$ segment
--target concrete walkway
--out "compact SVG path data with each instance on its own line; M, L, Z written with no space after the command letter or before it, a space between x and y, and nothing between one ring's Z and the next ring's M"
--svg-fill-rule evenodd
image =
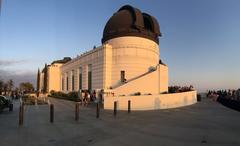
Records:
M153 111L137 112L133 112L129 114L126 112L118 112L115 119L112 111L105 111L101 109L100 118L96 120L96 108L92 105L85 107L81 107L79 121L74 121L74 110L75 106L74 102L62 100L59 100L51 98L50 100L55 106L55 121L52 125L49 121L49 105L29 106L25 106L25 112L24 127L18 127L18 117L19 107L18 102L15 102L14 111L10 112L6 110L0 113L0 146L46 146L51 145L62 146L72 146L76 145L81 146L89 145L104 146L120 146L124 145L147 146L196 146L200 145L215 146L240 146L240 113L236 111L227 108L219 104L208 99L204 99L202 102L186 107L175 109Z

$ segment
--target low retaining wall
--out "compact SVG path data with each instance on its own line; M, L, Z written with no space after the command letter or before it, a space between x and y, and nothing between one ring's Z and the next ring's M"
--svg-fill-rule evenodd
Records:
M151 110L162 109L175 108L189 105L193 104L197 102L197 92L195 91L188 91L190 92L175 93L167 94L151 95L131 96L124 96L108 97L104 97L104 109L109 109L113 110L114 106L114 101L117 101L117 109L120 110L127 110L128 108L128 100L132 101L131 102L131 110Z

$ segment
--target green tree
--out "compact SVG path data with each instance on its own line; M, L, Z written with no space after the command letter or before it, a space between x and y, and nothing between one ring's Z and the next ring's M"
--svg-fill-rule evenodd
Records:
M14 83L12 79L10 79L10 81L9 79L7 83L8 89L8 91L11 93L14 86Z
M48 83L47 85L48 77L48 66L46 63L45 66L43 73L44 71L44 75L43 88L43 93L47 93L47 87Z
M34 89L33 85L29 82L22 82L21 84L20 82L19 88L20 86L20 90L25 92L28 93L35 91L34 90Z

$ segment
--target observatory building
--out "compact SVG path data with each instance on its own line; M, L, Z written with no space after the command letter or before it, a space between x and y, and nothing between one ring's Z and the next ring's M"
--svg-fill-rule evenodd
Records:
M102 45L94 48L72 59L66 58L52 62L51 64L46 66L38 76L39 80L38 83L39 91L48 93L52 90L57 91L61 91L66 93L80 90L78 89L87 90L103 90L105 94L104 99L105 108L107 109L107 103L111 96L113 101L122 98L130 98L137 93L141 94L140 98L151 98L160 97L162 95L167 95L168 91L168 66L161 61L160 56L159 38L161 35L159 24L155 17L142 12L138 9L128 5L125 5L118 10L107 22L103 31L102 40ZM193 96L197 96L195 92L191 94L191 100L195 100Z

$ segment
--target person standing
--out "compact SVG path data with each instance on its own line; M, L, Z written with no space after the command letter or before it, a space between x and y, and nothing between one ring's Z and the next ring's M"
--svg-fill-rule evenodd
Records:
M83 102L82 93L81 89L79 89L78 94L79 101L80 101L82 105Z
M94 90L92 94L92 101L94 101L95 103L96 99L96 91Z
M83 91L81 91L81 98L82 96L81 100L81 104L84 105L85 92Z
M84 100L83 98L84 105L85 107L88 103L88 93L86 89L84 92Z
M89 90L87 93L87 106L90 101L91 97L91 92Z

